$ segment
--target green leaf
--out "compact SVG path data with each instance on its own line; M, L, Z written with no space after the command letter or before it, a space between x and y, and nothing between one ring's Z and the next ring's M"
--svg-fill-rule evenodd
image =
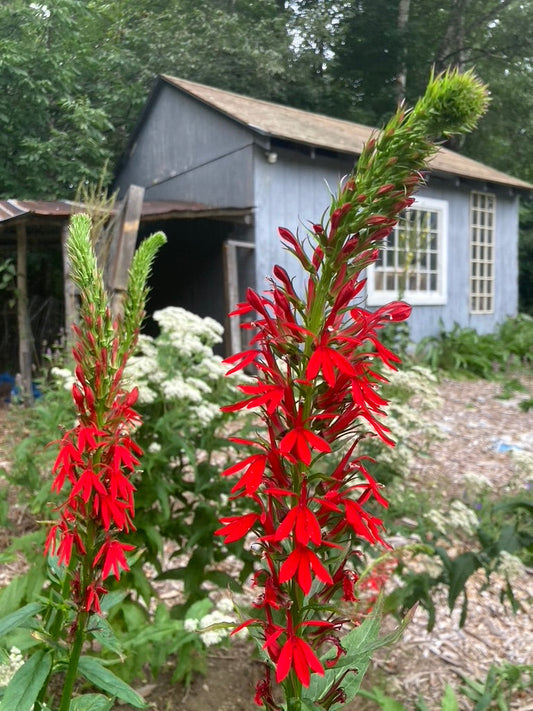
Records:
M114 700L106 697L100 694L88 694L74 698L70 701L69 711L111 711Z
M131 705L135 708L143 709L147 707L141 696L127 684L108 669L103 666L96 658L87 656L81 656L79 663L79 671L86 679L99 688L108 693Z
M18 669L6 688L4 696L0 705L0 711L31 711L39 694L47 679L52 666L52 657L50 653L43 650L40 650L30 657L22 667Z
M401 637L405 628L411 621L417 606L412 608L402 621L396 630L385 636L379 637L382 615L383 600L381 598L375 606L372 614L358 627L354 629L342 638L341 642L347 652L338 661L333 669L326 668L327 660L333 658L331 653L326 654L321 660L325 668L325 676L312 675L309 690L304 694L307 700L319 699L336 683L340 683L346 695L346 703L354 698L358 692L374 651L382 647L391 645ZM340 705L336 704L331 710L340 709Z
M451 610L453 608L458 596L464 590L465 584L468 579L480 566L479 558L475 553L467 552L458 556L452 560L448 571L449 575L449 581L448 604Z
M104 617L97 615L92 615L88 630L94 639L101 644L103 648L110 650L120 656L122 656L122 646L115 634L113 629L109 623Z
M119 590L115 590L108 593L102 598L100 605L101 609L103 613L107 612L117 605L122 602L127 595L127 592Z
M35 602L28 604L16 611L8 615L0 620L0 637L2 637L10 631L23 625L28 620L32 618L41 611L43 604Z
M213 604L207 597L192 604L187 610L185 615L185 619L195 619L199 620L210 612L213 606Z
M453 689L450 685L446 685L445 691L442 700L441 711L459 711L459 707L456 696Z

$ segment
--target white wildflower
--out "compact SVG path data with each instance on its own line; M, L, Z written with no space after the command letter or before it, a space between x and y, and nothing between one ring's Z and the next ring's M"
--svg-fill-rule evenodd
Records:
M205 426L209 425L211 421L220 415L220 409L217 405L210 403L203 403L195 407L192 411L192 416L198 420L198 422L201 426Z
M234 605L232 600L228 597L223 597L219 600L218 600L216 605L219 610L226 615L234 613Z
M203 642L207 646L212 646L219 643L229 635L230 629L234 625L234 620L229 619L227 614L218 609L215 609L200 620L199 627L200 636ZM208 629L213 626L217 626L213 629Z
M194 618L186 618L184 621L184 630L188 632L193 632L197 630L199 625L199 620Z
M161 384L161 389L164 397L169 400L189 400L195 403L200 403L202 400L202 394L188 383L180 376L175 376L174 378L167 380Z
M138 389L138 403L147 405L153 403L157 398L157 393L153 390L147 385L143 383L138 383L137 387Z
M474 535L479 523L477 516L474 511L461 501L456 500L452 502L448 511L439 511L435 509L430 510L425 516L426 519L432 522L436 529L443 535L449 535L460 530L470 536Z
M60 387L64 387L65 389L70 391L75 380L75 376L71 370L55 366L52 367L50 372L52 376Z
M526 486L528 483L533 481L533 454L523 451L512 451L511 455L516 475L514 482L519 487Z
M21 652L17 647L12 647L9 653L7 663L5 663L0 665L0 687L5 687L7 686L18 669L23 666L24 660Z
M481 493L486 490L493 488L493 483L489 478L482 474L475 472L468 472L464 474L464 478L465 484L469 490L473 493Z
M155 454L161 451L161 445L158 441L153 441L148 447L148 452L154 454Z
M526 568L521 559L507 551L501 551L499 554L499 560L496 568L496 572L504 577L509 581L511 581L524 576L526 572Z

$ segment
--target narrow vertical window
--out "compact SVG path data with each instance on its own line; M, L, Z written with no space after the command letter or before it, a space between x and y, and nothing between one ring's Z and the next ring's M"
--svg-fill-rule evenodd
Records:
M495 195L486 193L471 192L470 221L470 313L475 314L488 314L493 312L494 308L494 241L495 219Z

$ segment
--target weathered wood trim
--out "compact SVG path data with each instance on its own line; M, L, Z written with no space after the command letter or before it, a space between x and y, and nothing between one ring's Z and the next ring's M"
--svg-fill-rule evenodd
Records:
M19 368L21 396L25 405L29 405L33 402L32 379L32 353L33 347L30 322L28 311L27 270L27 232L25 223L18 223L17 228L17 309L19 340Z
M129 271L134 254L144 198L145 188L131 184L125 197L116 223L117 227L113 239L113 261L111 265L108 288L111 295L111 308L114 318L119 317L122 313L123 298L127 288Z
M61 233L61 239L63 263L64 285L65 330L66 345L68 353L73 343L72 324L77 323L78 318L77 289L71 277L71 264L67 249L67 243L69 235L69 223L63 226Z
M239 279L237 255L238 248L245 249L256 249L254 244L236 240L227 240L223 244L224 283L226 306L226 312L230 312L235 308L239 301ZM233 317L228 319L227 329L225 329L226 335L226 351L229 356L241 351L243 346L242 341L240 323L240 318Z

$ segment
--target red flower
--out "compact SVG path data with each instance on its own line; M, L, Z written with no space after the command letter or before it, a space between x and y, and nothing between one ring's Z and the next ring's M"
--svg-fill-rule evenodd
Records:
M315 553L308 548L297 543L296 546L282 565L279 574L279 582L283 583L295 577L303 592L307 595L311 589L312 581L312 571L324 584L332 584L332 579L329 573Z
M317 519L315 515L307 506L306 502L300 502L297 506L290 509L278 528L273 540L280 541L288 537L293 529L296 541L303 546L307 546L310 541L316 545L320 545L322 541L321 530Z
M281 440L279 444L279 450L285 457L293 455L295 459L309 465L312 459L311 448L321 452L331 452L330 445L322 438L309 429L307 429L302 421L302 414L300 409L297 416L296 422L293 428L289 430Z
M290 634L282 648L279 657L276 667L276 681L279 683L285 679L291 670L291 668L295 670L296 675L304 687L309 687L310 681L310 672L312 671L321 676L325 675L322 664L309 644L303 639L295 634Z
M225 544L234 542L245 536L252 528L259 519L259 515L254 513L250 513L242 516L229 517L220 519L221 523L226 524L215 532L215 535L220 535L225 537Z
M71 558L73 544L75 547L79 555L84 555L86 551L82 541L77 531L71 531L63 529L60 542L57 550L59 559L59 565L64 564L68 566Z
M231 490L232 493L244 487L245 494L250 495L254 494L260 485L262 481L268 457L266 454L254 454L239 462L231 466L222 473L223 476L229 476L244 469L247 469L243 475Z
M334 387L336 382L335 369L351 377L356 377L357 374L352 365L346 357L329 345L332 340L329 333L325 332L320 339L320 343L315 349L311 357L308 362L306 370L306 378L313 381L321 370L323 377L330 387Z
M107 491L97 475L94 472L91 468L85 469L72 489L70 496L72 498L80 493L84 502L87 503L94 490L101 494L106 495Z
M96 555L93 562L92 567L96 567L100 560L104 557L102 576L104 580L112 571L118 581L120 575L120 569L128 571L129 567L125 558L124 552L135 550L135 546L125 544L115 540L108 540L102 546Z

